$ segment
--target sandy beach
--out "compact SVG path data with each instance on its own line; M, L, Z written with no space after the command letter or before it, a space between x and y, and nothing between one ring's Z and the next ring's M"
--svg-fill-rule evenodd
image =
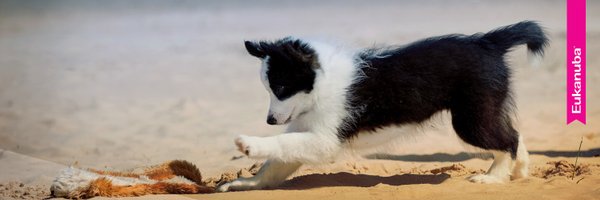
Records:
M391 1L369 2L355 1L307 2L283 1L226 1L62 1L0 1L0 199L36 199L48 197L50 183L60 170L70 165L107 170L120 170L152 165L175 159L187 160L197 165L205 177L219 177L226 172L235 173L261 160L249 160L236 150L233 140L239 134L265 136L279 134L285 127L266 125L268 95L258 79L260 62L247 54L243 46L243 40L274 39L290 35L302 37L322 37L363 48L381 44L405 44L426 37L452 33L473 34L524 20L536 20L545 27L552 41L540 66L530 66L525 48L520 46L506 56L514 71L513 87L517 110L517 129L522 135L531 155L531 177L505 184L481 185L468 182L465 178L474 173L485 171L491 163L490 157L465 146L452 130L448 114L440 114L435 124L413 137L404 137L388 148L348 156L333 164L304 166L278 189L197 195L161 195L137 197L133 199L460 199L600 199L600 102L600 91L593 86L600 85L600 70L593 67L600 59L595 56L600 50L600 14L600 2L588 1L587 27L588 63L587 79L588 89L587 125L565 125L565 26L565 3L561 1ZM578 162L580 174L571 179L569 165L574 163L582 140Z

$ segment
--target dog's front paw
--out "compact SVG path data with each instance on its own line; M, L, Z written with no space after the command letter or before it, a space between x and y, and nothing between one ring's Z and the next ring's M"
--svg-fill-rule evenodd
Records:
M490 184L504 183L506 182L505 178L492 175L484 174L478 174L476 175L475 175L468 177L468 180L475 183Z
M258 181L256 181L252 178L240 178L231 182L223 184L217 187L217 191L219 192L238 191L261 189L261 187L258 183Z
M270 147L266 144L263 143L265 143L263 138L243 135L239 135L235 140L235 143L239 151L251 158L264 158L268 155Z
M245 139L247 136L241 135L234 140L236 147L237 145L237 150L243 153L248 156L250 152L250 147L247 143Z

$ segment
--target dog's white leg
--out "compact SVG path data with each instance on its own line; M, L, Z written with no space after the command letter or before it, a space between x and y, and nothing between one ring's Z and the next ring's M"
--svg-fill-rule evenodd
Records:
M266 164L262 167L258 174L250 178L240 178L232 182L221 185L217 190L221 192L235 190L250 190L276 186L283 182L286 178L300 167L302 163L320 163L331 160L338 152L341 147L339 141L336 136L330 137L309 132L295 132L269 137L258 137L241 135L235 141L239 150L247 155L251 158L265 158L269 159Z
M293 133L287 133L275 136L267 137L259 137L240 135L235 141L236 144L241 152L245 153L250 158L260 159L264 158L278 160L284 162L317 163L321 163L333 160L341 148L340 142L335 134L320 134L309 132L295 132Z
M523 140L522 136L519 136L519 142L515 163L512 174L512 179L526 178L529 174L529 154L523 141Z
M261 168L257 174L253 177L247 178L240 178L228 183L221 185L216 189L220 192L249 190L260 189L268 187L274 187L282 183L285 179L299 168L301 164L297 162L291 163L287 163L275 160L268 160Z
M482 183L503 183L509 180L510 178L512 165L512 161L510 153L508 152L493 151L494 161L490 168L486 174L480 174L472 176L468 178L471 182Z

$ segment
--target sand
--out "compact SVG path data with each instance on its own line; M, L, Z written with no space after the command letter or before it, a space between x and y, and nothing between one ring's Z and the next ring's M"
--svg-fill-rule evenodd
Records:
M189 195L185 196L195 199L315 199L596 199L600 197L598 170L600 169L599 159L584 159L589 171L585 175L577 176L573 179L558 175L564 173L570 174L568 170L556 170L554 164L538 165L538 161L545 159L541 156L533 156L535 176L505 184L481 185L466 182L465 177L480 171L479 167L470 167L479 165L474 161L468 161L457 164L446 164L439 167L419 167L416 172L414 168L404 168L388 161L362 161L352 165L358 165L358 171L353 167L342 170L306 171L300 173L304 174L293 178L280 187L273 190L201 195ZM401 169L401 173L386 171L389 167L395 170ZM434 173L441 169L449 170L442 173ZM540 178L544 175L550 175L549 178ZM543 173L551 170L554 173Z
M379 44L404 44L424 37L450 33L474 33L523 20L536 20L544 25L552 40L544 60L536 67L529 66L525 49L521 46L507 56L514 70L513 87L517 108L517 127L532 155L532 175L551 166L548 162L566 161L574 164L579 142L583 138L580 162L589 165L590 172L570 180L566 174L550 177L536 176L502 185L476 185L463 179L471 173L486 170L492 161L468 154L473 151L461 143L452 131L447 115L441 115L432 128L410 137L404 137L395 146L342 159L338 163L321 166L304 166L282 189L205 195L155 196L150 198L197 199L334 198L381 199L452 199L467 196L472 199L509 199L520 198L591 199L599 196L598 155L600 151L600 104L593 100L600 98L600 91L592 86L600 84L600 70L590 67L600 59L594 56L600 51L600 23L592 23L600 19L600 2L588 1L588 71L588 125L565 125L565 4L561 1L513 1L491 2L465 1L432 1L424 3L405 1L384 1L376 3L356 1L328 2L311 1L302 3L292 1L264 2L228 1L175 1L124 1L112 2L90 1L0 1L0 150L0 183L11 192L22 193L18 186L48 188L51 180L61 168L75 163L82 167L119 170L151 165L174 159L187 160L197 165L206 177L218 177L225 172L234 173L257 162L246 158L236 151L233 140L237 134L264 136L278 134L284 128L265 125L268 97L258 77L259 62L244 51L242 41L246 39L270 39L289 35L330 38L353 45L366 47ZM444 167L461 170L430 173ZM10 197L9 193L1 193L0 199Z

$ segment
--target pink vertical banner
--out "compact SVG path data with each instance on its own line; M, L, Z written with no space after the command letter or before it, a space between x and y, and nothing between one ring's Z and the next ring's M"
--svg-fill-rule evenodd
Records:
M586 42L586 0L567 0L567 61L567 96L567 125L577 120L586 125Z

